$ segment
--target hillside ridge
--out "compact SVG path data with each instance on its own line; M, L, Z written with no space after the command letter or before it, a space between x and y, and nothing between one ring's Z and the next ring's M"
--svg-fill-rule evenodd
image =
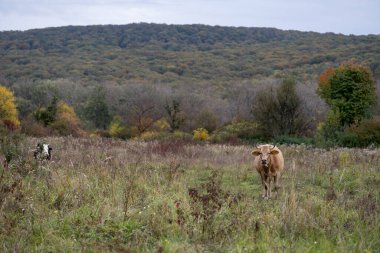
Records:
M0 82L12 83L20 79L45 79L68 78L80 79L86 82L101 82L108 81L123 82L127 81L168 82L202 82L206 81L225 82L274 76L287 72L303 77L318 74L329 66L335 66L345 61L355 61L370 67L376 76L380 76L380 35L346 35L330 33L303 32L292 30L282 30L275 28L211 26L205 25L174 25L141 23L123 25L66 26L22 31L0 31Z

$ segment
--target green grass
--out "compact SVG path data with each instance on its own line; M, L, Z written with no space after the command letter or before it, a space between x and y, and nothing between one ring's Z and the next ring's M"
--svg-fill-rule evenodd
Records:
M286 160L286 168L281 181L282 187L278 195L269 200L260 198L262 189L257 172L252 168L253 160L248 146L198 145L173 143L174 147L170 149L160 142L126 142L96 139L52 138L47 140L54 147L53 161L36 164L28 153L24 153L23 163L11 163L10 170L1 169L0 236L0 252L7 252L228 252L379 252L380 246L380 150L348 149L324 150L307 148L303 146L281 146ZM30 138L24 143L24 150L34 146L37 140ZM189 188L196 189L199 198L191 197L188 193Z

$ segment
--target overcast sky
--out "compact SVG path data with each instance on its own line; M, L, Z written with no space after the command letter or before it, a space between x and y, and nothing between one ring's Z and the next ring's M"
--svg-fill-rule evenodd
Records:
M0 0L0 31L9 30L20 30L71 25L124 24L140 22L175 24L202 24L228 26L267 27L274 27L278 29L324 32L329 32L360 35L365 34L380 34L380 0L202 0L92 0Z

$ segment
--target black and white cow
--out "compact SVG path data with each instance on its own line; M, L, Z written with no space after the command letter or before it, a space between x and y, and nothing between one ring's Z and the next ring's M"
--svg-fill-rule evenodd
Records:
M43 159L49 160L51 159L52 153L51 154L52 149L49 144L38 143L34 152L34 158L36 159L45 160Z

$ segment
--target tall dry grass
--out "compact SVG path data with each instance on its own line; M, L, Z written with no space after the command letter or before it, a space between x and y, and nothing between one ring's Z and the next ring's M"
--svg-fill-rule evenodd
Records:
M11 165L11 170L1 170L0 249L4 252L50 251L55 252L207 252L362 252L366 251L375 252L380 248L380 223L379 219L380 203L380 151L367 149L317 149L304 146L281 146L286 161L279 194L271 200L265 201L260 197L261 187L259 178L252 165L251 146L191 144L180 141L158 142L121 141L109 139L79 139L66 137L45 139L53 148L52 162L35 162L30 151L40 139L28 138L23 147L23 162Z

